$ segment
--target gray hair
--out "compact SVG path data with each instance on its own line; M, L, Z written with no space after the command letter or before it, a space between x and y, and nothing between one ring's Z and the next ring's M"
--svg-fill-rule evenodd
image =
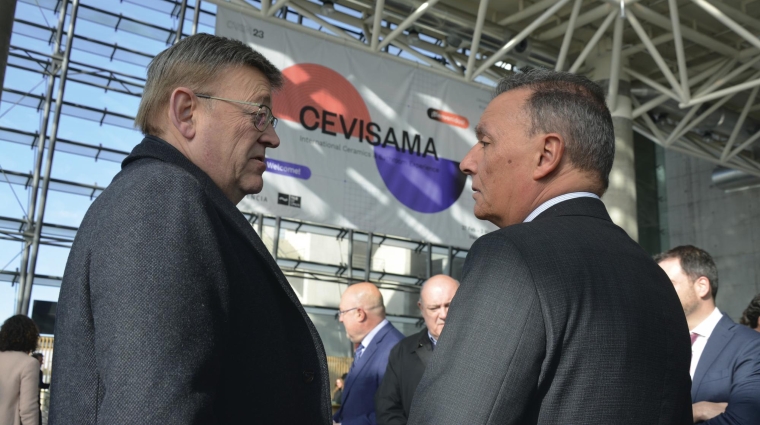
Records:
M205 34L198 34L186 38L158 54L149 65L147 73L147 80L134 125L146 135L161 135L160 118L164 115L163 111L167 107L171 93L178 87L184 86L194 91L200 91L217 77L219 72L232 67L248 66L259 70L266 77L273 89L279 89L283 83L282 73L262 55L241 41Z
M508 91L520 88L529 89L532 93L526 103L526 111L532 121L528 136L532 136L539 132L556 132L563 136L569 161L577 169L593 173L599 177L602 193L607 189L615 151L615 136L611 114L606 104L605 94L601 87L584 76L563 72L557 72L540 69L532 69L501 80L494 93L494 98Z

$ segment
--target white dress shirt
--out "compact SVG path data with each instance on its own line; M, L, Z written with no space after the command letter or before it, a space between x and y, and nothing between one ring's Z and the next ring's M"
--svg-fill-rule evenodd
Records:
M572 192L558 196L546 201L539 206L534 210L531 213L523 222L530 222L543 212L555 205L559 203L564 201L582 197L588 197L593 198L600 199L598 195L588 192Z
M374 329L367 334L360 344L364 350L368 347L372 340L381 329L389 323L388 319L384 319L383 321L378 324ZM363 355L363 349L362 352Z
M435 346L437 345L437 338L433 337L429 330L428 331L428 335L434 347Z
M698 335L692 346L692 353L690 370L690 374L693 379L700 358L703 352L707 342L711 334L723 315L716 306L711 314L693 329L689 333L694 333Z

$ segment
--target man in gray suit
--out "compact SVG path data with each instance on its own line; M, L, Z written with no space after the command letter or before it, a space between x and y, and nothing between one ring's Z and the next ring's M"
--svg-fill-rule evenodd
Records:
M478 142L461 162L460 169L472 177L476 216L501 228L475 241L466 259L460 288L451 304L446 325L415 394L409 424L637 424L691 424L689 368L690 354L687 327L677 296L668 279L647 253L612 222L600 198L606 189L614 155L615 139L612 120L601 88L584 77L535 69L502 81L476 128Z
M275 132L276 120L272 113L272 92L282 85L282 75L267 59L243 43L202 33L181 41L153 58L136 122L146 137L124 161L122 170L88 210L75 239L62 282L57 319L50 424L235 424L239 423L328 424L330 411L328 373L324 349L316 330L266 247L236 206L243 197L262 190L266 148L276 148L280 142Z

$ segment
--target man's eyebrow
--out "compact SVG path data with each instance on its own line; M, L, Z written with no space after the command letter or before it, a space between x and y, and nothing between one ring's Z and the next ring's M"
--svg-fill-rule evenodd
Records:
M485 125L481 123L480 123L476 125L475 130L476 135L478 139L479 139L488 134L488 132Z

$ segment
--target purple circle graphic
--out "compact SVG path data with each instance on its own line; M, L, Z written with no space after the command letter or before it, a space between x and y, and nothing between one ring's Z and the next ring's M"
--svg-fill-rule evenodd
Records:
M466 182L466 175L460 171L458 162L442 158L437 159L432 155L423 156L416 153L399 151L393 146L385 146L379 145L374 148L375 160L378 170L386 186L396 199L412 210L423 213L437 213L450 207L460 196Z

